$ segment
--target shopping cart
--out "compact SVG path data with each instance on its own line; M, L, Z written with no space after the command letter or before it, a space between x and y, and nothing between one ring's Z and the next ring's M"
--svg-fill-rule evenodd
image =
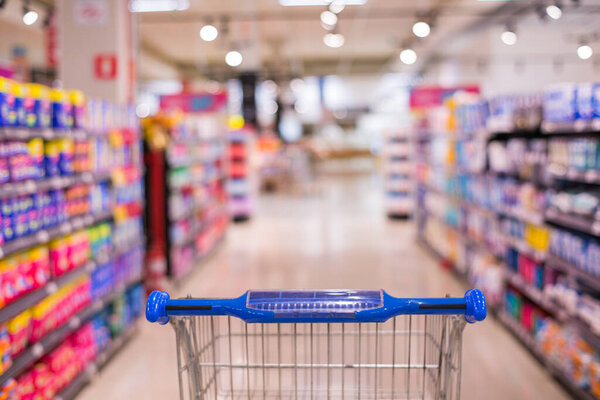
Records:
M486 303L482 291L474 289L466 292L464 298L406 299L392 297L383 290L342 290L250 291L235 299L170 299L168 293L155 291L148 298L146 316L148 321L166 324L170 319L176 333L180 399L291 399L460 399L461 339L465 322L482 321L486 316Z

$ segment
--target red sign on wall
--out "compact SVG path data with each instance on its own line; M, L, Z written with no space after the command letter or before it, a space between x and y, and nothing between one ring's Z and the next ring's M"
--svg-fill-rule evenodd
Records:
M116 78L117 72L117 59L116 55L112 54L97 54L94 59L94 74L97 79L106 80L112 80Z

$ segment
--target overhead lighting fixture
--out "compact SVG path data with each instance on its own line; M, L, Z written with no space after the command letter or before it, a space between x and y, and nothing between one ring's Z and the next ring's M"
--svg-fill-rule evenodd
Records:
M417 21L413 26L412 30L415 36L422 38L429 36L431 29L430 25L426 22L422 21Z
M345 3L342 1L337 0L333 0L329 6L329 10L332 12L336 14L338 14L343 11L343 10L345 7Z
M517 43L517 34L511 29L507 28L501 35L501 41L505 44L511 46Z
M577 50L577 54L580 59L585 60L590 59L593 54L593 50L590 45L584 44L579 46Z
M330 0L278 0L280 5L285 6L328 6L333 2ZM362 5L366 4L367 0L339 0L335 2L343 5Z
M417 53L412 49L409 48L407 49L402 50L399 56L401 62L405 64L410 65L414 64L417 60Z
M557 20L561 18L562 14L562 9L557 5L550 5L546 7L546 14L551 18L555 20Z
M323 40L325 45L332 48L338 48L344 45L345 39L343 35L339 33L327 33L326 35L325 33Z
M207 24L202 27L199 32L201 39L208 42L213 41L217 38L218 34L218 31L216 27L210 24Z
M226 54L225 59L226 64L232 67L236 67L242 64L243 60L243 57L241 53L237 51L233 50L234 51L230 51Z
M131 0L129 3L129 10L132 12L157 12L180 11L187 10L190 5L189 0Z
M22 20L24 24L29 26L34 24L38 19L39 18L39 14L34 10L30 9L29 4L29 2L25 2L23 6L23 15Z
M338 23L338 18L336 14L330 11L323 11L320 15L320 19L322 23L323 24L327 26L334 26Z

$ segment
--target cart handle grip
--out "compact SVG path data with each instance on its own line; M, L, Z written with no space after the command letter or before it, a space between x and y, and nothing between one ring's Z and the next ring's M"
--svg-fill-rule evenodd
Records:
M396 315L421 314L429 314L464 315L467 322L471 323L484 320L487 314L485 295L479 289L470 289L460 298L397 298L388 294L383 290L296 290L274 291L248 291L238 298L224 299L197 299L193 298L171 299L167 292L153 291L148 298L146 309L146 317L148 321L166 324L171 316L227 315L239 318L249 323L280 323L383 322Z

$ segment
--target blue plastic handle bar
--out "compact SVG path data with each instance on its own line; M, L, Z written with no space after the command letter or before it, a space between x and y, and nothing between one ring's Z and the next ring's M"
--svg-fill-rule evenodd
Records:
M146 309L146 317L148 321L166 324L171 316L227 315L239 318L248 323L334 323L383 322L394 316L405 314L464 314L467 322L471 323L484 320L487 314L486 301L483 293L477 289L471 289L466 292L463 298L397 298L388 294L383 290L296 290L274 291L248 291L238 298L228 299L171 299L167 292L153 291L148 298Z

